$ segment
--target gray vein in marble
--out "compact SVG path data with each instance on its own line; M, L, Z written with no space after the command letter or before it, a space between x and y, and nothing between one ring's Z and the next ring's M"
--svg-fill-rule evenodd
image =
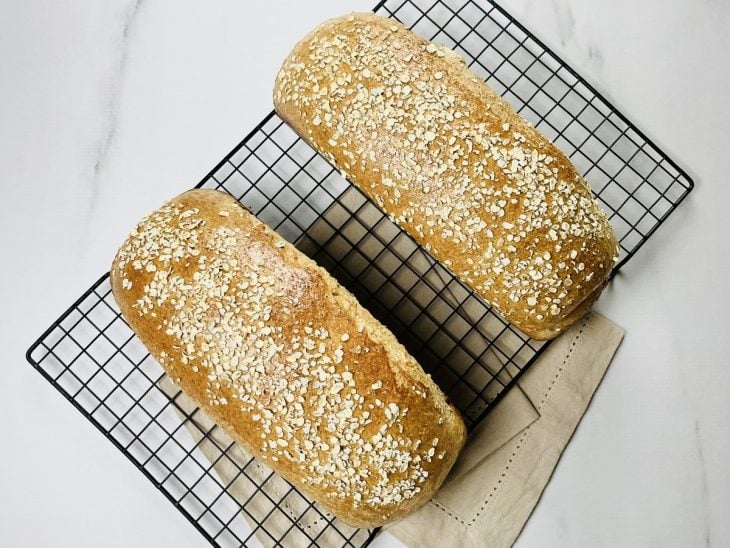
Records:
M708 472L704 452L700 425L699 420L695 418L693 424L694 440L700 477L700 493L702 505L701 512L701 516L703 521L704 535L704 546L708 547L712 546L712 539L711 532ZM688 402L689 406L688 410L692 416L697 416L689 390L690 383L688 378L686 369L683 367L676 367L680 381L678 384L685 402ZM684 345L678 343L680 342L673 339L672 344L673 353L677 356L677 363L688 363L684 350ZM662 276L656 277L656 279L661 280Z
M701 491L703 506L702 512L704 520L704 543L706 547L711 547L711 533L709 517L709 486L707 476L707 471L700 431L699 421L695 419L694 424L695 442L696 446L701 479Z
M562 0L553 0L554 13L555 13L558 30L558 35L561 45L565 46L573 37L575 32L575 26L576 22L570 5Z
M576 37L576 19L570 4L564 0L552 0L553 11L555 16L558 38L560 43L563 47L574 46L578 47L581 55L584 59L583 66L593 66L593 73L599 73L603 70L604 62L603 54L599 46L584 43L587 42Z
M124 19L121 35L117 48L116 64L109 85L110 92L105 111L106 117L103 133L97 148L90 185L90 197L88 207L89 219L93 213L99 198L101 174L106 162L116 135L121 93L121 86L125 75L128 57L128 45L133 26L144 0L135 0L130 6Z
M603 68L604 61L603 54L600 49L596 46L592 45L588 47L588 60L589 64L593 64L595 67L597 72L600 72Z

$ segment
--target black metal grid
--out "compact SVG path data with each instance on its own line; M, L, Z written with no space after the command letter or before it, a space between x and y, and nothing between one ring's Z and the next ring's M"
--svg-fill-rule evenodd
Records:
M273 112L197 185L226 191L328 269L376 315L390 327L462 411L470 427L477 423L547 345L530 340L490 311L489 307L428 255L288 128ZM219 546L275 545L365 546L377 532L351 529L302 497L293 487L251 459L242 465L231 456L233 446L222 442L215 428L202 428L198 409L190 412L159 388L162 372L119 315L106 274L57 320L28 351L28 360L160 489L210 542ZM689 177L632 124L503 9L488 0L384 0L375 11L399 20L420 34L454 49L525 117L567 153L586 178L609 214L623 251L614 273L636 252L693 188ZM230 461L241 470L232 481L223 482L214 468L223 461ZM234 482L248 482L253 494L246 500L235 500L227 490ZM216 447L213 460L203 456L198 447L203 443Z

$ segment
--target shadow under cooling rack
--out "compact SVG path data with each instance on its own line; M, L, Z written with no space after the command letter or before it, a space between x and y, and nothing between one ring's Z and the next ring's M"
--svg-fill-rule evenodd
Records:
M271 113L197 185L226 191L328 270L397 335L466 417L468 426L475 425L545 348L506 323L439 264ZM207 424L199 410L187 409L161 388L162 371L119 315L106 274L60 317L30 348L27 359L163 492L210 542L220 546L365 546L377 532L350 528L298 493L291 485L252 459L242 463L234 458L235 447L222 441L218 428ZM564 151L585 176L607 213L620 240L621 258L614 273L632 257L692 189L691 179L618 111L499 6L487 0L387 0L377 5L376 12L397 19L423 36L452 48L518 111ZM224 482L216 470L222 462L238 467L234 479ZM246 485L247 500L232 496L234 486ZM206 458L199 449L209 445Z

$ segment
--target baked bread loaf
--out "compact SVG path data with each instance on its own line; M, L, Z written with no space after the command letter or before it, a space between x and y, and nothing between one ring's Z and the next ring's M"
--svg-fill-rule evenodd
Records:
M553 338L584 314L601 292L617 255L617 241L604 212L599 207L586 183L565 155L530 125L478 77L470 72L459 55L417 36L399 23L373 14L353 14L326 22L298 43L279 71L273 95L277 113L426 249L515 326L536 339Z
M173 199L141 221L118 251L111 270L112 291L125 319L175 383L235 440L332 513L353 526L374 527L395 520L424 504L441 485L465 442L465 426L458 412L402 345L343 288L329 274L245 210L229 195L213 190L193 190Z

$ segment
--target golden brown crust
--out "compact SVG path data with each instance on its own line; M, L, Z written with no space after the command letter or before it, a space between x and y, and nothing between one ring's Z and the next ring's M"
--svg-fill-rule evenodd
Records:
M120 249L110 270L113 294L129 324L174 381L232 437L307 494L352 526L371 527L392 521L424 504L441 484L465 442L465 429L462 419L435 384L391 334L364 309L330 275L256 219L229 196L218 191L198 190L184 193L143 219Z
M298 43L279 71L273 99L278 114L441 262L476 291L514 325L534 338L553 338L599 295L618 251L615 235L589 188L567 157L511 109L499 96L469 70L455 53L422 39L397 22L372 14L353 14L326 22Z

